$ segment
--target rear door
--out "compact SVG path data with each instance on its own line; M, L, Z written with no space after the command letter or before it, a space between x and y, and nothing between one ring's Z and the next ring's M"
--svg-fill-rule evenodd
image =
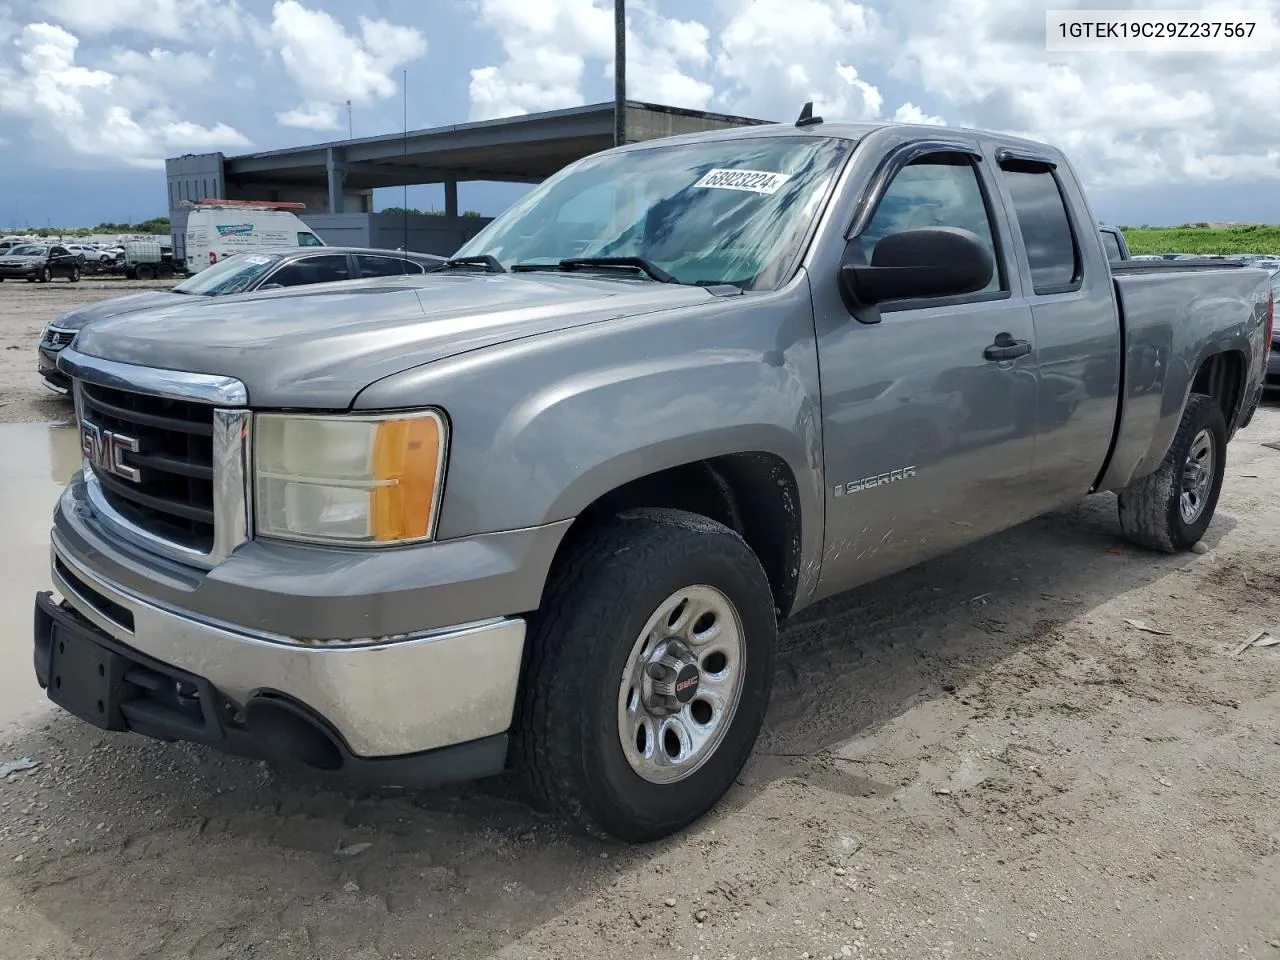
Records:
M1027 496L1035 498L1040 513L1087 495L1104 464L1115 428L1121 360L1120 323L1109 264L1088 213L1086 200L1069 170L1060 169L1052 158L999 148L995 155L1001 192L1014 223L1015 250L1031 304L1039 371L1035 452Z
M941 150L916 156L910 147L894 162L902 164L878 198L866 229L849 242L844 259L868 262L875 243L886 234L915 227L950 226L972 231L991 248L998 268L987 290L964 296L885 303L873 314L851 316L819 334L824 453L827 484L827 532L819 596L825 596L900 569L1026 518L1018 499L1032 465L1036 395L1035 357L1031 315L1001 237L1008 226L976 143L971 151ZM1013 359L991 359L995 344L1017 344Z

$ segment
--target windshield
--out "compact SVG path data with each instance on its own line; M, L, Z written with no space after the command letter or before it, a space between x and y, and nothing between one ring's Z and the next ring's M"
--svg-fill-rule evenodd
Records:
M174 287L173 292L192 295L215 296L244 292L256 281L284 258L279 254L236 254L210 266Z
M43 256L47 254L48 247L37 245L23 245L12 248L8 254L15 256L29 256L34 257Z
M662 146L590 157L562 170L520 200L457 252L455 258L491 255L508 268L517 263L554 264L567 257L641 257L687 284L734 283L750 289L768 289L785 280L852 142L804 137L769 137Z

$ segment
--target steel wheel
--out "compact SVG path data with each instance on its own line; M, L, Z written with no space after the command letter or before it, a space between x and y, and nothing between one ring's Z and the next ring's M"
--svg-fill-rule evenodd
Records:
M623 752L633 771L648 782L658 784L674 783L693 774L713 755L732 723L739 702L745 670L746 649L742 624L733 604L717 588L696 584L673 593L654 611L634 645L622 673L618 701L618 730Z
M1214 437L1208 429L1202 429L1195 436L1183 466L1179 508L1183 521L1188 524L1194 523L1205 509L1213 483L1215 463Z

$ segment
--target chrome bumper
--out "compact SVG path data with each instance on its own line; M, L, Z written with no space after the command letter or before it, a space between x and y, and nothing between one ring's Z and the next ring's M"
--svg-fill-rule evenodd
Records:
M272 691L289 696L324 718L357 757L398 756L476 740L506 731L511 724L525 638L525 621L518 618L497 619L365 644L283 637L247 631L234 625L207 620L138 596L97 574L75 558L55 530L52 541L52 577L57 590L80 614L119 642L157 660L203 678L234 703L243 704L259 692Z

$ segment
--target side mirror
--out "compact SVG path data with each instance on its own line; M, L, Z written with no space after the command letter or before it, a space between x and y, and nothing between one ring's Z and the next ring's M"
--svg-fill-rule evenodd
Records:
M987 286L995 272L994 258L985 244L971 231L946 226L904 230L884 237L875 244L870 265L846 264L841 267L840 282L848 296L858 303L872 305L888 300L953 296L976 292Z

